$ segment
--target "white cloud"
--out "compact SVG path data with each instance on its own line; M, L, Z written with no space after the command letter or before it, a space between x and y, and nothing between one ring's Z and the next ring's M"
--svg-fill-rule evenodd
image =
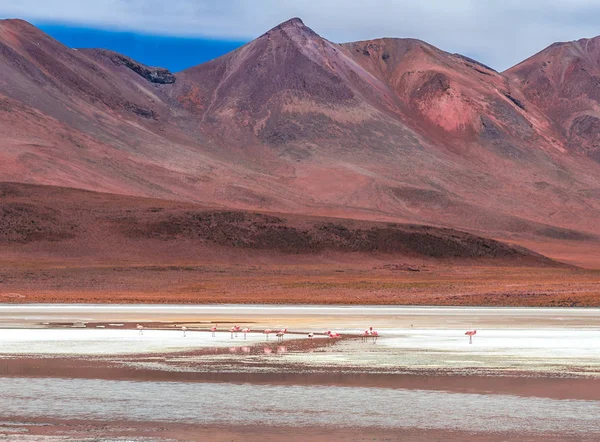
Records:
M79 0L20 0L16 1L0 1L0 17L19 17L38 23L53 22L166 35L203 36L232 39L251 39L293 16L300 16L307 25L326 38L338 42L385 37L408 37L419 38L450 52L459 52L472 56L498 69L505 69L556 41L562 41L594 36L599 33L600 3L596 0L420 0L373 0L367 1L345 0L97 0L90 2Z

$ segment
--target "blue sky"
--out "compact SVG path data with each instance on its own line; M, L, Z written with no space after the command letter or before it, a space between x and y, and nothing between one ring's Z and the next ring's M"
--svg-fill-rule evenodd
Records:
M567 41L600 35L600 0L341 0L167 0L0 0L0 18L22 18L55 33L56 37L73 46L86 46L82 42L117 50L149 64L161 64L176 70L211 58L244 41L249 41L281 22L297 16L322 36L334 42L343 42L385 37L408 37L421 39L449 52L457 52L474 58L499 70L504 70L556 41Z
M236 40L214 39L194 37L179 37L143 34L132 32L97 29L73 26L41 23L38 27L50 35L68 46L78 48L102 48L117 51L150 66L164 67L176 72L212 59L231 51L244 44L246 41Z

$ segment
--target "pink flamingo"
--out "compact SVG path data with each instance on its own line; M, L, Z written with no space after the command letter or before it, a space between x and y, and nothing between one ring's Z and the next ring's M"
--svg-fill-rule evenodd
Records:
M230 330L231 335L231 339L233 339L234 335L235 332L237 337L237 326L233 326L235 327L231 327Z
M187 327L186 326L182 326L181 329L183 333L183 337L187 337L186 336Z
M282 329L278 331L276 335L279 341L283 341L283 338L285 334L287 331L287 329Z
M266 339L268 342L269 338L269 334L273 331L270 329L265 329L263 333L266 334Z
M237 325L236 324L233 328L235 333L235 337L238 337L238 333L241 329L241 327Z
M144 329L143 325L138 324L137 323L136 328L138 331L138 335L143 335L143 331Z
M246 339L246 334L252 329L249 327L245 328L241 331L244 333L244 339Z
M331 331L328 331L326 334L330 337L328 338L336 339L334 338L339 338L342 336L338 333L334 332Z
M375 344L379 335L377 331L375 330L371 330L370 333L373 338L373 343Z
M371 335L371 331L369 330L365 330L362 336L362 341L365 342Z
M212 337L215 337L216 335L217 328L217 324L216 324L212 326L210 330L211 330L212 334Z
M472 344L472 337L478 332L475 330L470 330L468 331L464 334L469 336L469 344Z

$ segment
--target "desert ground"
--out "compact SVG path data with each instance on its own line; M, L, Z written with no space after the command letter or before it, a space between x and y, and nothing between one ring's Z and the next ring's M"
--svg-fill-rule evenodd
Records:
M139 440L192 440L199 435L210 435L217 440L275 440L283 431L304 435L312 440L481 440L506 440L518 436L524 440L596 440L600 434L595 408L600 412L600 358L600 313L597 309L535 308L218 305L4 305L0 309L0 395L8 399L0 412L0 434L31 440L39 438L97 436L126 437L135 435ZM266 329L289 329L282 340L264 334ZM360 335L370 325L380 333L377 341ZM228 331L234 325L252 328L246 335ZM466 329L478 329L471 345L465 333ZM336 340L324 335L329 329L341 333ZM214 338L210 329L214 324L218 329Z
M175 303L198 304L208 303L331 304L509 306L538 306L593 307L600 304L600 271L572 268L548 268L471 265L447 265L421 260L412 260L408 263L383 256L379 259L371 257L362 262L356 262L361 257L329 257L333 262L327 264L327 256L322 256L318 264L277 265L270 260L252 265L245 264L167 265L102 265L98 266L53 264L7 265L0 269L0 303L31 303L48 302L71 303ZM338 262L344 259L351 261L345 264Z

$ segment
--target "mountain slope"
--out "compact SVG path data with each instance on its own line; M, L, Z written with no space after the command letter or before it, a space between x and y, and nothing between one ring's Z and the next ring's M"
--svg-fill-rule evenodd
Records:
M557 131L569 149L585 153L595 160L600 162L600 36L592 39L582 39L577 41L554 44L505 72L523 91L525 95L555 123Z
M432 222L497 233L508 231L519 233L536 232L535 222L546 224L550 218L566 227L578 228L581 220L573 218L573 206L564 211L558 198L572 197L570 202L583 212L597 213L597 200L589 204L581 194L596 187L597 169L573 163L574 159L565 155L552 122L507 77L460 55L445 53L425 43L408 39L387 39L338 45L321 38L296 18L278 26L237 51L179 74L173 92L178 101L199 119L202 130L229 145L258 146L277 156L276 162L288 161L278 172L315 201L324 202L339 213L348 207L364 207L388 217L397 217L414 222ZM595 229L589 222L584 229ZM519 202L513 199L518 190Z
M600 235L596 220L600 212L600 165L574 151L555 115L511 72L504 75L463 56L450 54L414 39L387 39L341 44L326 41L296 18L278 26L230 54L179 73L146 66L117 53L98 49L72 50L23 21L0 21L0 179L208 204L218 207L425 224L462 229L486 236L535 245L566 240L573 248ZM593 122L579 130L588 140Z

